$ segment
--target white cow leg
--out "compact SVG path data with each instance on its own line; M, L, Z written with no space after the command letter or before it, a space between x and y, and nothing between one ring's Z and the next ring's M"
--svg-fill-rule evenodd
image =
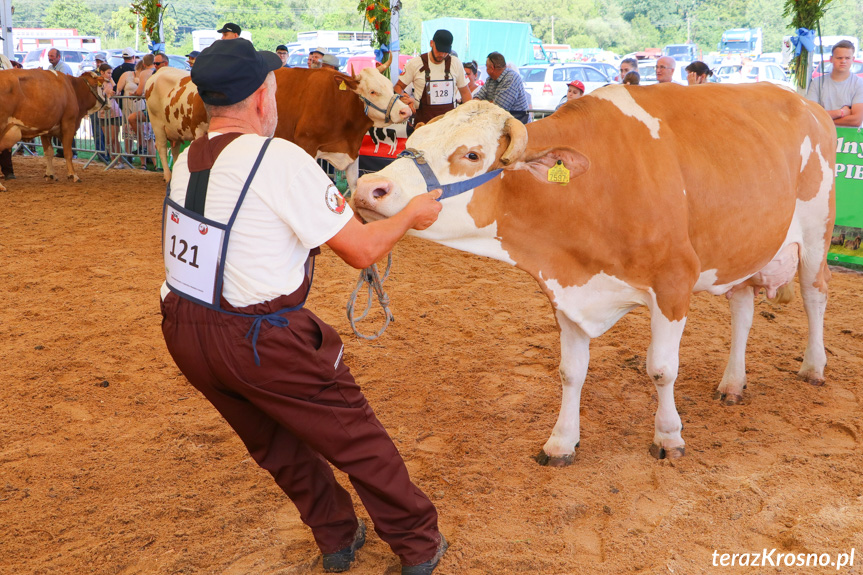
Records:
M356 192L359 172L359 156L351 164L346 167L345 173L351 196Z
M57 179L55 176L53 162L54 154L54 150L51 136L41 136L40 138L42 143L45 162L46 162L46 167L45 178L52 181ZM64 150L64 155L66 154L66 150ZM71 151L69 151L70 155Z
M799 275L802 298L808 322L808 340L801 367L798 373L799 377L813 385L823 385L825 381L824 376L824 370L827 360L823 339L823 328L824 318L827 302L827 270L822 268L822 257L813 257L802 249L799 267ZM822 255L825 248L822 243L818 248Z
M656 386L658 401L658 408L656 413L654 441L650 448L651 455L658 459L680 457L684 455L685 447L681 434L682 424L674 402L674 383L678 375L679 357L679 346L687 318L676 321L667 319L655 304L651 310L651 341L647 355L647 371Z
M580 441L580 429L579 414L581 393L588 367L590 338L580 327L566 317L560 310L556 314L561 333L561 362L559 368L562 386L562 401L559 416L551 435L545 444L542 451L537 457L537 461L543 465L559 467L571 464L574 459L574 451Z
M729 358L722 380L717 389L714 397L727 405L733 405L738 404L742 401L743 391L746 387L745 354L749 333L753 322L754 306L754 287L748 286L737 290L733 294L730 301L732 337Z

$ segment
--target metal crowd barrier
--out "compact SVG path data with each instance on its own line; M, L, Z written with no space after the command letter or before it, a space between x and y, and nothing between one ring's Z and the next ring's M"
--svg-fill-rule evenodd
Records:
M94 162L105 164L105 170L115 167L123 167L136 168L134 161L138 157L141 169L146 169L147 162L151 160L154 167L158 166L158 159L152 127L146 114L146 102L142 96L117 96L111 99L116 101L117 106L108 108L108 117L100 118L98 112L82 119L81 124L75 135L72 150L73 156L89 154L84 169ZM19 141L13 148L13 154L19 151L31 155L37 155L37 150L42 148L41 137L28 141ZM52 138L55 149L55 157L60 157L66 153L59 138ZM112 112L120 114L110 118Z

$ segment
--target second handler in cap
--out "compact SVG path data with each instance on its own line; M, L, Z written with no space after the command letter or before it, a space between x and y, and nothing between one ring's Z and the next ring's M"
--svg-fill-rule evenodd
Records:
M312 157L291 142L273 137L277 121L275 70L283 65L276 53L255 50L249 41L238 39L214 43L200 54L191 73L208 113L210 130L177 158L165 203L162 227L166 281L162 288L163 334L170 354L188 380L212 403L243 441L253 459L268 472L297 507L323 555L324 572L347 571L366 538L366 526L356 517L350 494L337 482L329 463L346 473L373 521L375 531L400 559L404 575L430 575L448 546L438 528L436 507L411 481L402 458L343 361L343 346L338 333L303 305L311 288L314 252L323 243L350 265L361 269L383 257L408 229L425 229L437 219L439 190L420 195L393 218L363 225Z
M471 96L463 66L459 59L452 54L453 35L446 29L436 31L430 43L430 50L408 61L403 72L393 90L402 96L402 101L408 104L414 113L412 121L417 124L424 123L453 109L456 101L456 90L460 93L462 103L469 101ZM408 86L413 86L413 97L404 92Z

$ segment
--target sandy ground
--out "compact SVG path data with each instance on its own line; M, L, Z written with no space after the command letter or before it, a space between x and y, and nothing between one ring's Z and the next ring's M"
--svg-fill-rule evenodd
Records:
M856 553L854 567L839 572L863 574L863 456L861 452L863 380L863 277L834 272L826 319L827 385L816 388L795 379L808 331L799 297L784 307L758 302L748 356L749 387L744 404L726 408L712 399L725 365L730 336L728 305L724 298L696 295L682 345L676 399L684 424L687 456L673 462L649 457L657 397L644 369L649 319L645 310L632 312L592 345L591 365L582 399L582 441L574 465L559 469L541 468L533 459L553 427L560 401L558 333L549 304L530 277L503 264L410 238L397 246L393 273L386 284L396 319L381 339L366 342L351 334L344 307L358 274L327 251L319 258L314 291L308 305L339 330L346 342L346 360L407 461L414 481L434 500L451 547L436 573L443 575L505 574L833 573L837 567L713 567L713 553L831 553ZM81 173L83 183L43 183L39 160L15 157L17 178L0 197L2 262L0 327L3 343L0 370L0 574L156 573L283 574L323 573L311 535L269 475L255 465L229 427L179 373L162 343L158 297L162 274L159 232L164 186L159 173L91 168ZM351 573L395 575L399 564L386 546L372 532ZM382 317L375 315L365 330L376 330Z

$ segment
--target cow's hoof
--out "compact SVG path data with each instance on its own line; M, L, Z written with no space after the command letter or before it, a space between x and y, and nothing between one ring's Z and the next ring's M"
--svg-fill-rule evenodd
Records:
M570 465L574 462L575 454L569 454L562 456L548 456L542 449L534 458L540 465L550 467L565 467Z
M51 175L45 175L44 178L48 181L57 181L57 179L55 176Z
M72 182L77 183L81 181L81 179L76 175L68 175L67 178L67 180L71 180Z
M657 459L677 459L683 457L685 454L685 446L668 449L654 444L652 444L649 450L650 455Z
M714 395L714 399L719 401L724 405L729 406L742 404L743 398L742 394L730 393L724 393L717 390Z
M825 379L812 374L798 374L798 378L803 380L814 386L821 386L825 385Z

